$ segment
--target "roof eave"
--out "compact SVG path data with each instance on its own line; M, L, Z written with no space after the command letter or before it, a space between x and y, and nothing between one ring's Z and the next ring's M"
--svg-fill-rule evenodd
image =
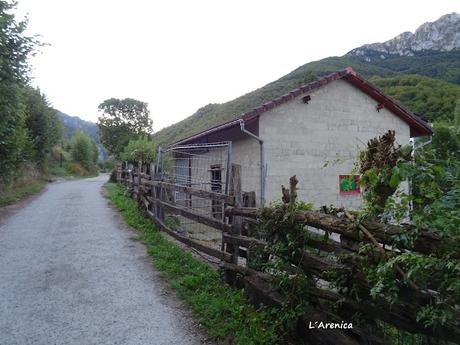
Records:
M390 97L386 95L378 88L360 76L350 67L343 70L332 73L320 79L307 84L295 89L290 92L249 111L242 114L238 118L218 125L201 132L168 145L168 147L192 142L206 136L231 127L238 125L241 120L246 122L254 119L258 119L261 114L290 101L300 95L310 93L333 81L340 79L344 79L379 102L383 102L386 107L410 126L410 137L416 137L428 135L432 135L432 129L427 123L394 100Z
M410 136L415 137L424 136L433 134L432 130L429 124L400 104L395 100L389 96L385 95L380 89L355 73L350 73L345 76L345 79L353 85L373 98L408 124L410 129Z

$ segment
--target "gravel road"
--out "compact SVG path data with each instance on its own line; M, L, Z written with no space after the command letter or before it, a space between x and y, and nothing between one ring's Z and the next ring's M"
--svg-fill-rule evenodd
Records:
M201 344L206 342L205 338L181 303L177 300L152 266L146 254L144 246L130 239L134 234L124 226L119 217L101 194L101 188L108 176L104 175L95 178L51 183L45 192L0 225L0 345L55 344L131 344L135 345L152 344Z

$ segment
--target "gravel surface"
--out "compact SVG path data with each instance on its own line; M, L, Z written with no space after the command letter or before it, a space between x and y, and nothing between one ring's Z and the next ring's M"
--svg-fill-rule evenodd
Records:
M101 187L107 179L107 174L95 178L52 183L46 191L0 225L0 345L55 344L134 344L198 344L207 343L206 338L191 318L188 311L175 297L151 265L144 246L130 239L134 234L122 224L118 215L101 193Z

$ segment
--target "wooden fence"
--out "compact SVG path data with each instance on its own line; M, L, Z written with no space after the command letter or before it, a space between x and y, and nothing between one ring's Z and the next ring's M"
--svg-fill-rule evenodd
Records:
M153 165L139 169L124 162L123 167L118 170L117 177L118 182L126 185L131 192L133 196L145 209L147 213L158 226L162 230L179 241L199 251L223 261L237 264L239 254L246 255L242 251L238 254L233 248L233 244L227 241L226 234L238 235L240 227L233 224L241 217L234 217L233 222L224 221L194 212L186 207L176 205L168 200L172 192L180 192L206 199L218 201L223 203L225 207L234 207L240 205L241 199L241 185L240 168L236 164L232 168L232 177L230 181L230 195L197 189L187 186L162 181L160 174L155 174L155 168ZM222 243L221 250L205 245L201 242L180 234L167 225L165 221L165 214L166 212L184 217L195 221L222 232Z
M260 210L242 206L241 176L239 165L232 165L229 193L225 194L201 190L160 180L162 175L156 173L153 165L138 169L125 163L118 171L117 178L119 182L127 186L135 198L161 230L183 243L201 252L221 260L221 267L225 270L227 282L245 288L250 299L255 303L263 303L269 305L282 305L283 299L271 285L272 277L266 273L257 271L251 264L252 251L267 244L263 239L250 236L246 229L257 222ZM357 225L351 214L343 209L340 214L327 214L311 211L299 212L296 217L302 220L306 226L337 234L341 241L326 241L312 236L307 240L306 247L311 249L303 253L298 269L322 282L307 291L312 300L338 303L350 312L356 312L400 330L453 342L460 343L460 324L455 322L435 327L426 327L417 320L417 311L420 305L425 305L434 299L429 292L421 291L415 286L410 286L402 294L402 301L391 305L386 300L367 298L358 302L345 296L330 288L328 271L344 268L334 257L343 253L357 252L364 241L373 244L376 252L388 252L392 249L385 245L391 243L392 236L406 232L410 225L392 225L370 222L360 223L357 232ZM312 320L331 320L340 322L340 317L321 307L321 303L317 301L314 314L304 321L309 344L385 344L383 340L357 328L349 329L317 329L308 332L308 323ZM222 232L222 244L220 249L214 248L186 236L179 234L165 223L165 212L192 219ZM204 216L193 212L185 207L172 204L168 199L171 190L222 202L225 208L225 218L221 220ZM448 240L431 231L421 231L411 250L424 254L430 254L445 245L453 245ZM370 287L360 280L360 288L369 291ZM291 186L291 195L295 193L295 187ZM455 255L460 258L460 249ZM399 269L399 274L404 275L403 271Z

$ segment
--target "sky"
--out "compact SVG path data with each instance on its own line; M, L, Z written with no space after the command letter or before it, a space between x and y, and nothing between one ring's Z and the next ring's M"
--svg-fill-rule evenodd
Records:
M460 12L460 0L388 0L384 1L354 0L279 1L237 0L226 1L132 0L18 0L17 14L20 19L27 13L29 20L28 34L40 34L46 44L38 55L31 59L33 84L41 89L55 108L70 115L97 122L98 105L108 98L134 98L148 103L155 131L184 119L206 104L228 101L277 79L305 63L331 56L340 56L363 44L386 41L405 31L412 31L425 22L435 20L447 13Z

